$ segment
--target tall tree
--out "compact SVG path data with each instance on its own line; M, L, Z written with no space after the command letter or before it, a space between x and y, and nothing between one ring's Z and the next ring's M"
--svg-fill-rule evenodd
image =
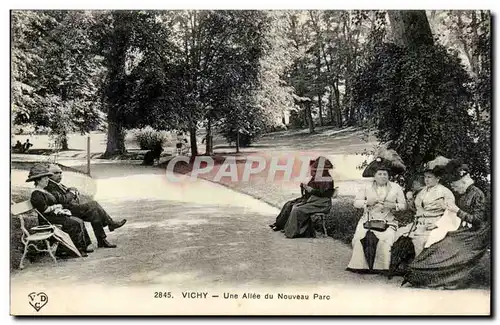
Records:
M19 116L18 123L28 123L48 127L53 135L62 143L62 149L68 149L67 134L74 131L88 132L104 121L100 110L99 93L104 74L101 59L95 55L90 37L90 28L94 23L91 13L82 11L47 11L31 12L18 11L13 13L13 54L13 85L22 92L14 91L14 115ZM23 114L18 114L18 109ZM25 74L29 69L29 75Z
M177 13L176 22L174 26L179 65L182 69L181 85L178 89L178 93L182 94L181 111L182 118L185 122L184 128L190 131L191 145L191 156L198 155L196 139L196 132L201 122L207 122L207 130L211 133L213 124L222 118L230 105L232 96L236 96L252 88L252 83L258 78L258 63L263 51L263 31L267 25L265 13L257 11L184 11ZM207 139L212 136L208 132Z

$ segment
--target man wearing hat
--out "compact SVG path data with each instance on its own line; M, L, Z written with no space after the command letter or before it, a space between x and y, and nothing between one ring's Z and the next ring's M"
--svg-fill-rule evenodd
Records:
M53 173L49 171L47 167L41 164L37 164L31 168L28 178L25 182L34 182L36 189L32 192L30 200L32 205L44 216L39 216L39 223L42 225L47 224L47 221L54 225L57 224L62 225L62 230L68 234L76 247L80 251L82 256L87 256L86 252L92 252L86 248L90 243L90 239L82 220L71 215L70 210L64 209L62 205L57 203L56 198L50 193L46 189L49 182L49 177L53 176Z
M52 173L47 189L56 199L57 203L61 204L64 208L69 210L73 215L78 217L85 221L90 222L98 242L98 247L105 248L114 248L117 246L106 241L106 234L103 227L107 226L110 231L114 231L116 229L121 227L126 223L126 219L116 222L111 218L98 202L94 201L90 201L86 203L80 203L78 192L75 188L68 188L61 184L62 174L61 168L55 164L50 164L48 169Z

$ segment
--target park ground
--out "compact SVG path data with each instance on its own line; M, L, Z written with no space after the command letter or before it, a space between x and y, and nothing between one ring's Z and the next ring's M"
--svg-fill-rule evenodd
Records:
M87 258L64 260L56 266L45 260L29 265L25 270L13 272L11 279L11 311L16 314L36 314L27 303L28 293L43 291L49 296L49 302L38 314L242 314L321 314L344 315L390 314L406 315L423 314L490 314L490 290L470 289L457 291L427 290L400 287L401 278L388 279L374 275L357 275L344 271L352 252L348 245L330 238L286 239L282 234L270 231L267 225L273 221L278 211L276 207L229 187L204 180L169 182L163 169L141 166L136 162L106 163L92 160L92 186L86 177L72 172L65 172L68 185L84 185L114 218L128 218L128 225L109 234L109 240L120 245L115 249L98 249ZM242 293L247 292L272 293L274 297L272 304L262 300L223 299L224 293ZM12 189L26 188L29 184L24 182L28 171L12 167ZM278 146L286 151L286 139L269 140L265 138L257 144L271 152L280 151L270 146L273 141L283 141ZM278 300L277 293L310 295L308 301ZM209 292L208 299L188 299L181 297L184 291ZM83 169L79 157L67 157L66 164ZM154 299L155 292L172 292L173 299ZM349 154L343 147L341 138L336 152L329 156ZM329 300L312 299L314 293L331 296ZM354 170L345 174L345 181L353 181ZM282 200L286 194L269 200Z

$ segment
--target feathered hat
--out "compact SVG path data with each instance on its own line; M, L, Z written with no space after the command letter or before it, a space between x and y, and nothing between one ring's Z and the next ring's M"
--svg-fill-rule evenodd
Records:
M385 170L392 174L400 174L404 172L406 168L401 158L394 149L390 149L382 148L375 154L375 160L370 163L365 169L362 175L364 177L373 177L378 170Z
M446 181L450 182L454 182L459 180L470 173L469 166L459 159L453 159L447 163L443 168L443 170L442 174Z
M435 159L428 162L424 164L423 172L430 172L437 176L442 176L446 171L446 167L451 161L451 160L443 156L437 156Z

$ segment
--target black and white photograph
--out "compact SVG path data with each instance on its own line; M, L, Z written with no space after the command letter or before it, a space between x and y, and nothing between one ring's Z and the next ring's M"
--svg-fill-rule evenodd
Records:
M352 9L10 9L10 315L17 316L479 316L492 316L493 181L492 172L492 55L493 14L490 10Z

